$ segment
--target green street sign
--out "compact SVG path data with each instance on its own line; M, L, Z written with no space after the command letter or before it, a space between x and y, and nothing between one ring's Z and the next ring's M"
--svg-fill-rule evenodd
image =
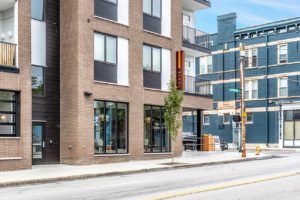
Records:
M233 88L229 88L229 92L240 93L241 93L241 89Z

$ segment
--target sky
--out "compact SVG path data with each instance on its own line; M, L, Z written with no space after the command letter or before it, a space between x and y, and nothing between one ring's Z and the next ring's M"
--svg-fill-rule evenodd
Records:
M211 7L204 10L196 11L196 29L209 33L217 33L217 16L234 12L237 13L237 28L241 28L280 20L288 18L291 18L300 16L300 0L211 0Z

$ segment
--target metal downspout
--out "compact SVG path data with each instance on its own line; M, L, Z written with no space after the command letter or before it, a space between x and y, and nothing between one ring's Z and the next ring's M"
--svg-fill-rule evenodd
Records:
M266 72L265 70L266 76L265 75L266 81L266 123L267 139L267 146L269 146L269 136L270 138L269 131L269 120L268 116L269 118L268 107L268 75L269 69L268 71L269 59L269 50L268 43L269 37L268 39L268 34L266 34L266 50L267 48L266 57Z

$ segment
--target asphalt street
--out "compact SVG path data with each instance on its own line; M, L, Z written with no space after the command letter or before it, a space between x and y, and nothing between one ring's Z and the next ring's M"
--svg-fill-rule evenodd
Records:
M276 153L276 158L270 159L220 165L216 165L201 167L177 169L117 176L110 176L80 180L28 185L0 188L0 200L10 199L17 200L21 199L28 200L39 200L43 199L59 200L66 199L103 200L120 199L124 200L163 199L186 199L190 200L209 199L275 199L300 199L300 174L295 174L300 171L300 153ZM277 177L271 180L265 179L276 176ZM245 184L250 180L255 182ZM223 189L213 189L217 186Z

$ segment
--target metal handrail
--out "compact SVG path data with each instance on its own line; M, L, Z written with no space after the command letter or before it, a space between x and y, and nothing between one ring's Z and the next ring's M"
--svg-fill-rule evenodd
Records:
M210 48L210 38L209 34L206 33L191 27L183 25L183 41L186 42L199 46L207 48Z
M2 42L1 40L0 45L0 65L8 66L12 66L15 67L16 65L15 59L16 57L16 47L17 45L12 43L6 42Z
M185 79L184 83L185 85L184 92L195 94L208 95L209 95L212 93L211 89L211 85L210 80L205 79L201 79L193 76L187 75L185 75Z
M200 151L205 151L205 148L203 147L209 146L207 147L212 146L213 146L213 151L216 151L216 148L217 144L216 143L210 144L203 144L203 142L204 138L202 137L195 137L197 138L193 138L193 142L190 144L184 144L182 145L186 148L184 149L188 149L186 147L190 146L190 148L191 146L193 151L194 151L198 149L202 150ZM219 150L223 150L221 148L221 143L220 145L219 143L220 147L217 147L221 149ZM199 140L200 141L199 143L201 144L198 144L198 142ZM199 147L201 148L198 148Z

